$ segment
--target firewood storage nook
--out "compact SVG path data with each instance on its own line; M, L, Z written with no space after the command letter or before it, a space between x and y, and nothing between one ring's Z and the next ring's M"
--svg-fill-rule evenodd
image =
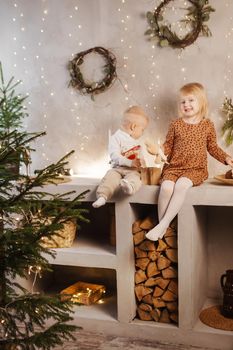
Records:
M49 260L55 269L50 276L43 274L34 287L48 293L52 290L58 292L79 280L106 286L106 294L101 302L88 306L75 306L74 322L86 330L111 334L178 344L183 344L225 350L233 349L233 333L208 327L199 320L200 311L208 306L222 303L222 294L219 281L221 276L227 269L232 268L233 244L232 214L233 210L233 187L219 184L211 180L198 187L190 188L185 202L171 230L160 244L151 242L157 249L152 249L149 241L144 239L144 232L157 221L156 209L159 187L145 185L133 196L125 196L118 194L103 207L96 209L92 208L92 203L95 199L95 191L99 180L73 177L71 182L57 185L47 185L46 190L57 193L75 190L78 194L87 189L91 189L84 201L83 206L89 210L90 224L82 225L71 248L58 248L56 258ZM30 279L26 285L31 290ZM144 295L146 287L151 292Z

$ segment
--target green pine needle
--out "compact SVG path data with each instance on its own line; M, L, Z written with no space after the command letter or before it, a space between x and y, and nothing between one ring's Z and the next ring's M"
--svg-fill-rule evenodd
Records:
M27 290L20 282L19 277L28 279L28 273L30 266L35 269L39 267L42 274L53 271L47 259L48 256L55 257L55 251L46 248L41 245L41 237L50 237L68 221L73 220L79 223L88 221L86 217L87 210L82 209L82 201L88 191L78 194L73 191L55 194L48 193L44 187L47 183L55 183L66 166L73 150L59 160L43 169L38 170L33 178L12 171L11 165L20 162L26 164L29 160L23 157L25 151L34 151L30 144L46 133L31 133L21 130L22 120L27 115L23 105L25 98L17 96L15 90L18 84L12 78L5 84L1 62L0 64L0 176L0 320L1 324L0 335L0 349L7 350L14 346L20 345L24 350L49 350L58 345L62 345L65 340L74 339L73 332L79 328L71 324L73 311L71 302L61 300L59 295L45 295Z

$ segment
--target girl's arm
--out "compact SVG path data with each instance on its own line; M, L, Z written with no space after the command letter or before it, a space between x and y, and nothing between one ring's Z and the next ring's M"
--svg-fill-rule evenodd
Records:
M231 157L218 146L217 141L216 133L213 122L211 121L210 120L209 128L209 132L207 138L207 150L212 157L213 157L222 163L226 165L227 164L231 166L233 166L233 161Z
M169 156L171 153L173 148L174 140L175 131L174 126L174 122L172 122L169 126L169 127L164 144L163 145L163 150L165 155L169 158Z

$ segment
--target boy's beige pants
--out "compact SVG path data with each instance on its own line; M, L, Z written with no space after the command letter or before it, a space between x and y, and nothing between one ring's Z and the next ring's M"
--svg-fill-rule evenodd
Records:
M109 170L106 174L101 181L99 186L98 187L96 193L98 198L103 196L106 200L110 199L115 191L119 186L120 182L122 178L126 179L132 186L134 194L137 190L138 191L142 184L140 176L140 172L135 169L131 169L124 167L120 167L118 168L114 168Z

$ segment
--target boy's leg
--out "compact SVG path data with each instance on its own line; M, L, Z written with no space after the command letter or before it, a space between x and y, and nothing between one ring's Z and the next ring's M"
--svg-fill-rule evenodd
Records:
M106 199L107 198L103 197L100 196L96 201L92 203L92 205L94 208L98 208L106 204Z
M175 182L170 180L164 180L161 185L158 200L158 216L159 222L160 222L164 215L168 206L174 190Z
M133 170L126 170L125 173L124 177L120 182L120 186L121 186L123 191L128 194L130 195L135 193L138 191L142 184L139 171Z
M183 204L187 190L193 186L193 184L191 180L185 177L180 177L175 184L174 191L171 199L169 203L166 211L163 217L158 225L156 226L146 234L146 237L151 240L154 241L159 240L157 239L162 238L166 231L170 223L176 215L177 215Z
M106 174L101 181L98 187L96 192L97 200L93 203L93 207L97 208L105 204L107 200L111 198L114 192L118 187L121 179L122 178L121 174L116 170L118 169L110 169Z

